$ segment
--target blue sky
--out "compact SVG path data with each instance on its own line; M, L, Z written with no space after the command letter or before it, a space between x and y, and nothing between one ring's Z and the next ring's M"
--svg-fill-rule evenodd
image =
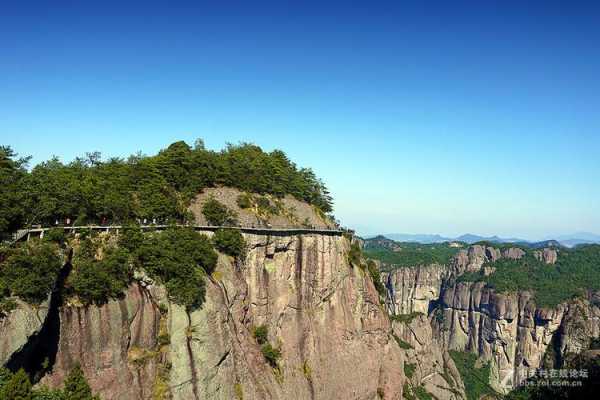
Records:
M227 142L251 141L267 149L282 148L301 166L310 166L324 179L335 197L336 216L365 235L382 232L437 233L455 235L467 232L536 238L577 231L600 232L600 49L600 5L582 2L385 2L341 3L327 2L204 2L184 3L148 2L133 4L53 1L4 4L0 16L0 141L39 162L55 154L66 160L95 149L106 155L126 155L140 150L148 155L176 140L202 137L210 148L219 149Z

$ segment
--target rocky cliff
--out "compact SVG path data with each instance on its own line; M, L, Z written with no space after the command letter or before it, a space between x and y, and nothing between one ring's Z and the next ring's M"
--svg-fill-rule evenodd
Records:
M450 350L475 352L483 362L490 362L491 370L490 384L497 391L506 392L523 380L528 370L543 367L555 368L561 366L564 359L588 348L591 339L600 335L600 312L598 294L589 293L587 298L573 300L551 308L537 307L531 293L523 292L504 294L496 293L481 282L456 282L456 277L462 273L481 271L487 276L494 268L484 264L503 258L520 259L526 254L521 248L510 248L500 249L475 244L467 249L461 249L448 265L433 265L399 269L383 275L388 291L387 307L391 314L402 315L418 312L428 314L430 326L413 324L413 336L424 342L429 342L428 336L431 332L433 353L440 351L443 356ZM554 264L557 259L557 252L554 248L535 251L534 256L548 264Z
M207 279L206 300L201 308L191 312L169 301L162 286L140 274L121 299L99 306L82 307L65 301L57 310L59 329L53 363L40 381L43 385L58 386L75 363L80 363L93 390L105 399L325 399L340 398L363 399L401 399L405 382L404 367L405 352L394 338L391 325L371 279L363 269L350 264L347 255L351 242L342 235L244 235L249 247L243 262L220 254L216 271ZM0 337L13 339L0 342L0 353L7 357L48 320L42 315L24 329L13 329L18 314L14 313L0 325ZM266 361L252 328L264 325L268 330L268 342L282 353L275 366Z

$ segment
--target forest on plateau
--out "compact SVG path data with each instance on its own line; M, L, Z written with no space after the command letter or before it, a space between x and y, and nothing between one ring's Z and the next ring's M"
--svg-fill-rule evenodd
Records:
M245 143L235 145L229 144L221 151L207 150L200 139L192 147L182 141L176 142L152 156L136 154L125 159L113 157L103 160L99 152L89 153L68 163L64 163L56 157L28 169L30 158L18 156L10 146L0 146L0 238L4 238L19 228L33 224L52 225L64 223L67 219L76 224L107 222L120 223L147 218L170 222L183 221L190 218L188 207L194 196L204 188L220 185L234 187L244 191L279 196L291 195L316 207L325 213L332 212L332 199L324 183L309 168L299 168L280 150L266 152L256 145Z

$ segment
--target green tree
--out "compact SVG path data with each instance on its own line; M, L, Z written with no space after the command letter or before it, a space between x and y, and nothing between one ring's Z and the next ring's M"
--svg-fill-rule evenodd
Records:
M8 291L8 295L17 296L31 303L39 303L45 300L53 287L55 283L58 273L62 267L62 263L57 253L56 245L45 243L40 244L34 243L30 243L26 245L12 250L5 261L0 267L0 287L4 287Z
M26 205L26 200L28 195L26 184L27 173L26 168L29 158L16 159L16 155L10 147L6 146L0 146L0 205L0 240L7 236L9 232L14 231L26 223L28 215Z
M231 226L236 224L237 217L235 213L226 206L215 199L210 197L205 203L202 208L202 212L205 217L207 221L210 225L219 226Z
M132 269L130 263L129 253L126 249L120 248L107 248L103 260L97 260L93 258L84 258L78 257L75 263L75 268L69 279L70 286L75 294L81 299L84 304L102 304L113 298L119 298L127 288L132 278Z
M84 375L80 365L76 365L70 372L65 380L64 385L64 395L67 399L72 400L99 400L97 396L92 396L92 392L90 387Z
M205 291L204 276L213 272L217 261L217 255L214 250L211 242L206 235L202 235L192 229L174 228L159 233L155 233L145 239L144 243L138 250L136 254L139 263L149 274L165 283L169 295L174 301L191 309L199 308L204 301Z
M236 229L220 229L215 232L213 238L213 242L216 248L220 251L224 253L234 257L238 257L243 256L246 248L246 243L240 231Z
M2 387L0 391L0 398L4 400L33 400L32 385L28 376L24 370L20 369L17 373L13 374L10 378Z

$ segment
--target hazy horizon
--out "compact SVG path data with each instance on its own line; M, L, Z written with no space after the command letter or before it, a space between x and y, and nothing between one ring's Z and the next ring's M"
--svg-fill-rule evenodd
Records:
M600 37L600 3L563 7L560 2L489 5L473 2L431 5L384 3L368 6L269 3L267 8L246 4L169 6L149 2L138 8L116 3L60 5L41 2L35 7L16 3L6 4L0 17L0 42L4 55L0 68L0 144L11 145L20 155L32 155L34 164L58 154L65 162L88 151L100 151L106 156L124 156L140 151L149 155L177 140L203 138L209 149L220 149L228 142L253 142L267 150L282 149L300 166L313 168L332 192L336 217L362 234L422 232L453 236L469 233L536 240L581 231L600 234L600 112L599 54L596 38Z

